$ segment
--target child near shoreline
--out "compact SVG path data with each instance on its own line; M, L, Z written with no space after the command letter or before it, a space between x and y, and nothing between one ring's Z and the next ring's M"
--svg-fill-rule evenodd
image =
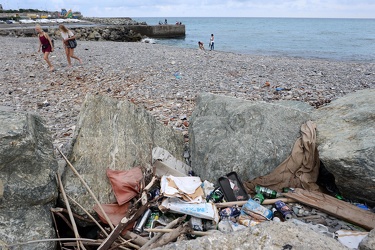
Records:
M199 48L204 51L205 51L205 49L203 43L204 42L198 41Z

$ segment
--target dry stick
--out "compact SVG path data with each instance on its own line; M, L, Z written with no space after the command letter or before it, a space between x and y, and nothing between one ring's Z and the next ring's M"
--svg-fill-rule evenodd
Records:
M79 207L87 214L90 218L99 228L104 234L107 238L109 235L105 230L93 216L85 209L76 201L71 197L67 195L68 198ZM120 237L120 239L124 242L122 243L126 243L130 246L137 249L141 248L137 245L130 243L132 242L127 241ZM137 243L136 241L135 243Z
M59 148L57 148L57 149L63 157L64 159L72 170L80 180L86 188L97 204L104 216L112 230L114 229L114 227L107 214L106 213L98 200L95 195L87 184L74 167L69 161Z
M54 212L59 213L61 212L68 213L66 209L64 208L57 207L55 208L51 208L51 211ZM85 218L77 214L73 213L73 216L77 219L87 222L92 222L92 221Z
M84 211L93 221L99 228L104 234L106 236L108 236L108 234L105 230L93 216L85 209L76 201L71 197L68 194L67 196L70 200Z
M67 225L73 232L74 230L74 229L72 225L66 217L60 213L56 212L54 214L60 217Z
M123 230L131 223L132 223L138 219L149 207L149 204L147 204L142 206L137 210L138 211L129 217L130 218L124 217L116 227L111 233L104 241L99 247L97 250L107 250L118 237Z
M175 240L182 234L190 233L191 232L191 228L189 226L185 225L181 225L175 229L168 229L172 231L165 234L161 237L159 241L156 242L150 246L150 249L163 246Z
M61 193L65 202L73 228L74 234L76 238L80 238L78 231L77 226L75 222L74 217L71 210L68 199L65 192L61 179L59 174L57 172L57 177L60 188ZM77 241L77 244L78 250L81 248L78 246L82 245L81 246L84 250L85 248L81 242L79 241Z
M233 201L233 202L215 203L215 205L217 208L230 207L235 205L242 206L248 202L246 201ZM277 201L280 200L286 203L295 202L297 202L293 199L289 198L279 198L277 199L265 199L262 203L262 205L268 205L273 204Z
M99 241L95 240L84 238L60 238L56 239L51 239L33 240L25 242L10 244L5 246L8 247L8 248L17 246L30 244L37 243L47 242L62 241L74 241L91 242L97 242Z
M99 247L98 250L107 250L118 237L123 230L125 228L131 223L138 219L144 212L148 209L149 205L147 202L147 195L144 195L146 191L152 187L154 183L157 179L154 175L153 177L149 184L143 189L142 196L141 200L143 205L138 209L136 213L130 216L130 218L124 217L122 219L115 229L113 229L111 233L104 241Z
M51 209L51 214L53 219L54 225L58 239L59 237L60 239L60 235L59 230L57 224L57 223L54 212L52 211L52 207ZM58 242L61 249L62 249L62 245L60 240L59 242Z
M185 220L187 216L185 215L183 216L178 218L174 220L165 226L164 229L171 229ZM141 250L144 250L149 249L149 246L158 240L163 234L161 231L160 233L156 235L144 245L141 248ZM147 230L146 228L145 230Z
M157 228L153 228L155 229L145 229L143 230L147 232L151 232L168 233L173 232L175 229ZM203 236L212 235L212 233L210 232L196 231L192 231L191 234L199 236Z
M124 238L128 240L130 240L136 244L140 246L146 245L145 244L149 241L143 237L136 234L130 231L126 231L125 235L123 235Z

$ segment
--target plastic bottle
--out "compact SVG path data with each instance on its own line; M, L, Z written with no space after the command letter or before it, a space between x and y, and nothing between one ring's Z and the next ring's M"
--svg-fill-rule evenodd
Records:
M254 212L263 216L269 220L271 220L273 215L271 210L268 209L258 203L252 199L250 199L242 206L242 210L245 214L247 211Z

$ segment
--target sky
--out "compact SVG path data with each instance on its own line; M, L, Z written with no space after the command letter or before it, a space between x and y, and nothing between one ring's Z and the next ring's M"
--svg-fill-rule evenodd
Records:
M321 18L375 18L375 0L219 0L186 0L182 1L172 0L0 0L4 9L39 9L53 11L59 11L63 8L74 11L80 11L85 17L298 17Z

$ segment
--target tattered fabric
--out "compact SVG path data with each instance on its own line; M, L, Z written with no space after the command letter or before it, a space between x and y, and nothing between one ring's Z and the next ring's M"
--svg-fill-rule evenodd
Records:
M142 170L138 167L126 171L107 169L107 176L109 179L116 198L118 204L121 205L129 201L137 195L139 194L140 190L140 182L143 178Z
M255 186L258 185L270 188L279 192L285 187L302 188L311 191L315 191L319 189L319 187L316 183L318 176L320 163L319 156L316 144L316 123L309 121L301 126L301 136L296 141L294 145L290 156L269 174L264 176L258 177L250 181L244 183L248 193L255 193Z

